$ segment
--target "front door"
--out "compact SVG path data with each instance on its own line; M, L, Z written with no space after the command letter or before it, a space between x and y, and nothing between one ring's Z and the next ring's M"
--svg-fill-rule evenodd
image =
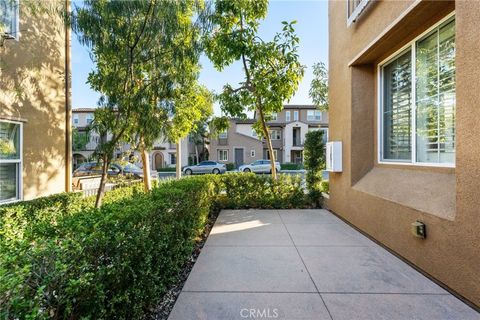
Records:
M242 165L244 164L244 149L242 148L235 148L234 150L235 158L234 156L235 161L235 165L237 169L238 168Z
M163 155L160 153L156 153L154 158L155 170L158 170L163 167Z

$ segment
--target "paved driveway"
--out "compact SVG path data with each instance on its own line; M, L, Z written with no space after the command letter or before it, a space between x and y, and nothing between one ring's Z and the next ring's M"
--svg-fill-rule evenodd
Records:
M391 320L422 319L429 320L452 319L459 320L480 319L480 315L475 311L397 258L325 210L222 210L212 231L177 301L169 319L173 320L216 319L222 320L235 319L306 319L363 320L386 319Z

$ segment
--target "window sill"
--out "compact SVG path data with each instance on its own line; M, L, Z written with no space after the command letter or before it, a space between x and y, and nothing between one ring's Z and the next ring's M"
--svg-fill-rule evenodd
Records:
M455 217L455 173L450 173L428 172L416 170L375 167L354 185L353 189L426 213L448 220L453 221Z

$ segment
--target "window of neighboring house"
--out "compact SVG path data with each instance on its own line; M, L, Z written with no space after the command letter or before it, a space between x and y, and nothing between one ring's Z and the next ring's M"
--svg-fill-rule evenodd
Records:
M22 157L22 124L20 123L7 121L0 121L0 203L4 203L22 199L21 198L21 187Z
M2 28L2 36L6 39L14 39L18 40L20 35L19 22L19 0L0 0L0 25Z
M310 121L321 121L321 111L317 110L308 110L307 113L307 120Z
M280 130L271 130L270 133L271 140L280 140L281 138L281 134Z
M322 128L319 130L323 131L323 135L322 138L324 145L325 143L325 146L328 141L328 128Z
M451 18L410 44L408 48L380 67L381 72L380 123L380 160L388 162L402 162L415 164L453 166L455 162L455 52L455 20Z
M86 119L87 125L91 124L93 120L93 116L92 114L88 114L86 117Z
M172 165L176 165L176 154L172 153L170 153L170 164Z
M78 125L79 121L79 116L77 115L73 115L73 124Z
M252 135L253 137L257 137L258 136L256 131L254 130L256 129L252 129Z
M347 0L347 24L348 26L355 22L359 17L371 0Z
M290 122L291 120L291 112L290 111L286 111L286 122Z
M253 148L250 152L250 156L253 157L255 157L256 154L254 149Z
M275 112L273 113L272 114L272 120L275 121L277 120L278 116L279 115Z
M218 150L218 157L219 161L228 161L228 150Z
M295 110L293 114L294 116L294 121L298 121L299 117L299 113L298 110Z
M226 130L221 132L220 132L218 136L219 139L226 139L227 137L227 132Z
M278 161L278 151L277 149L273 149L273 153L274 155L275 161ZM266 150L267 158L267 160L270 160L270 154L269 150Z

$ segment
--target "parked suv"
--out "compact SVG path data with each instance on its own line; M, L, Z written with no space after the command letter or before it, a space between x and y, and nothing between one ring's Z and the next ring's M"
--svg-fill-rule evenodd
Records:
M225 173L226 171L226 165L224 164L213 161L203 161L196 165L188 166L187 166L183 168L183 172L185 175L200 174L206 174L210 173L217 174Z
M271 173L271 164L270 160L258 160L254 162L253 163L240 166L238 170L241 172L245 172L264 173ZM276 172L279 172L281 167L279 162L275 162L275 166Z

